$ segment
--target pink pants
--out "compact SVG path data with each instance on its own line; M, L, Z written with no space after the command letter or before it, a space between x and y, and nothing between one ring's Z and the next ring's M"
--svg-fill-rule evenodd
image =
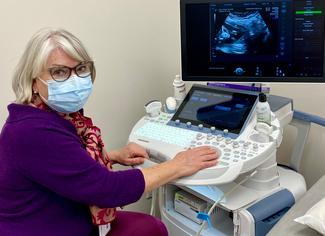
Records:
M107 236L126 236L130 235L135 236L168 236L168 232L165 226L159 219L149 215L141 213L135 212L121 211L117 211L117 216L115 220L111 224L111 229Z

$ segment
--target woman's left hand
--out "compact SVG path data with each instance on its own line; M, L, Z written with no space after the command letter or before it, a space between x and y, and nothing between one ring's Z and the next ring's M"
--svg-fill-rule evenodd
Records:
M142 164L144 160L149 158L148 154L144 148L137 144L131 142L124 147L116 151L109 152L108 155L112 163L118 163L122 165L130 166Z

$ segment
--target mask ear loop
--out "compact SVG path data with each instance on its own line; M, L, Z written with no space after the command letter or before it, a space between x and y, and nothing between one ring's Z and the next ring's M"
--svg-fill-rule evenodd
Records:
M38 93L38 94L42 100L42 101L48 105L48 100L46 99L44 99L46 98L42 96L40 92L35 92L37 93ZM35 78L38 79L45 85L48 86L48 83L39 77Z
M44 84L48 86L48 83L39 77L35 78L38 79Z

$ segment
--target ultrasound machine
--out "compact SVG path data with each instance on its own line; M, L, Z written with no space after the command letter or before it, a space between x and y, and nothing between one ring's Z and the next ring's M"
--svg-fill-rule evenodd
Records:
M178 152L204 145L210 146L218 150L220 156L218 165L200 171L191 176L181 178L160 188L159 193L159 206L161 218L166 225L171 236L194 235L265 235L306 191L306 185L303 176L293 169L277 166L276 156L277 150L282 141L284 127L291 122L294 113L292 99L283 97L267 95L272 111L271 125L261 127L256 120L256 104L264 83L324 83L324 18L325 4L324 0L255 0L248 1L238 0L180 0L182 79L188 81L208 82L193 85L174 113L164 109L160 102L148 102L152 109L135 124L129 136L129 142L134 142L146 148L151 158L138 168L148 167L172 159ZM212 212L207 212L215 204ZM205 227L200 229L205 221Z

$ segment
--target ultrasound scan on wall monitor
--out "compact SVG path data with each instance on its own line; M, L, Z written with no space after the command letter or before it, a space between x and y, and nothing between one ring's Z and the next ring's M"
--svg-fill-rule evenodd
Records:
M257 103L258 94L252 92L251 94L236 92L230 90L217 88L219 89L204 86L194 85L189 92L172 119L174 121L178 120L184 123L191 122L192 125L197 126L201 124L207 128L215 127L217 130L222 131L226 129L231 133L236 134L240 134L253 112L256 101Z
M181 26L182 68L183 80L196 81L203 81L278 82L324 82L324 41L325 37L324 22L325 0L253 0L249 1L239 0L181 0Z

